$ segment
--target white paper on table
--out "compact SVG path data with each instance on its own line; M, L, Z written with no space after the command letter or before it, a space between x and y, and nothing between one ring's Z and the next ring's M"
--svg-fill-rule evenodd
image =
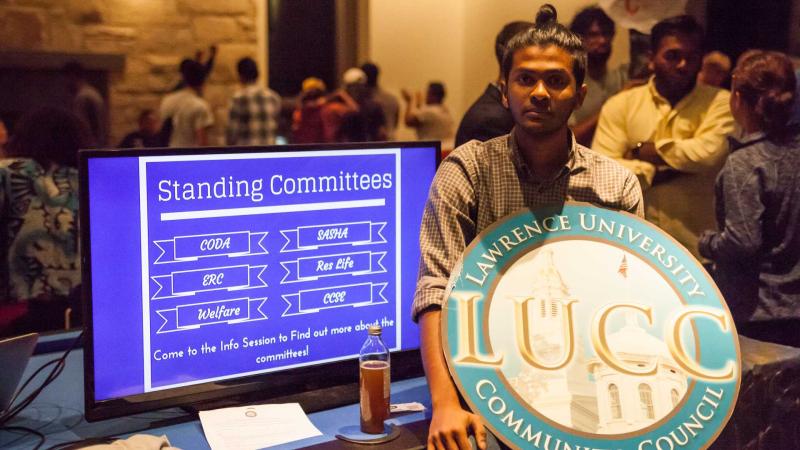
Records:
M272 404L225 408L208 411L201 411L199 415L206 439L213 450L254 450L320 435L322 434L311 422L298 403Z

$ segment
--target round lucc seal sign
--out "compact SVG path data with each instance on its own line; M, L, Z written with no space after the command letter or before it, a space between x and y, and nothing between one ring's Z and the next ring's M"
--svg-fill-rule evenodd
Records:
M557 207L534 210L522 210L499 221L471 243L451 278L442 318L443 346L451 375L472 410L484 418L489 428L510 447L552 450L615 449L662 450L707 448L721 432L733 412L740 384L741 362L738 339L729 310L712 280L697 261L668 235L636 216L579 203L567 203Z

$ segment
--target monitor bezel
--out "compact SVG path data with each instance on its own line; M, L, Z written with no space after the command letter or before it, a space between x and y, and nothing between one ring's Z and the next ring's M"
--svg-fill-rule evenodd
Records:
M96 421L172 407L182 407L199 410L217 406L269 401L275 399L298 401L309 412L357 401L357 389L346 389L332 396L314 394L305 399L304 394L358 383L358 367L354 362L356 358L284 370L283 377L276 377L274 372L131 395L99 401L95 400L94 365L94 339L92 323L91 230L89 224L88 160L96 158L118 158L122 157L206 155L212 154L284 152L434 147L436 155L435 169L440 165L442 154L440 141L398 141L391 142L304 144L261 146L174 148L116 149L88 149L79 151L79 183L82 291L84 340L84 413L87 421ZM392 352L392 380L399 380L423 375L419 349Z

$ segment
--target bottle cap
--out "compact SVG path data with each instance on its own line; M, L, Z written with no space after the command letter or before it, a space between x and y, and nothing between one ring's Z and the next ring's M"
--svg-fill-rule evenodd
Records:
M382 329L380 325L370 325L368 329L368 334L371 335L380 336L382 332Z

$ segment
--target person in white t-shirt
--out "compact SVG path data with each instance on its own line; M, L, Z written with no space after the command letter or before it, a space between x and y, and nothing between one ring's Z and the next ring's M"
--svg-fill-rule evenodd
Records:
M202 88L205 81L205 72L203 66L195 61L187 61L182 69L182 74L186 87L167 95L161 102L160 114L164 121L165 134L169 135L169 147L192 147L209 145L209 131L214 123L214 117L207 101L202 98Z
M448 109L443 103L445 96L445 86L439 82L431 82L428 86L424 105L423 105L421 92L417 92L414 99L409 91L403 89L401 93L406 104L405 125L415 129L418 140L441 140L443 149L452 149L454 138L454 121Z

